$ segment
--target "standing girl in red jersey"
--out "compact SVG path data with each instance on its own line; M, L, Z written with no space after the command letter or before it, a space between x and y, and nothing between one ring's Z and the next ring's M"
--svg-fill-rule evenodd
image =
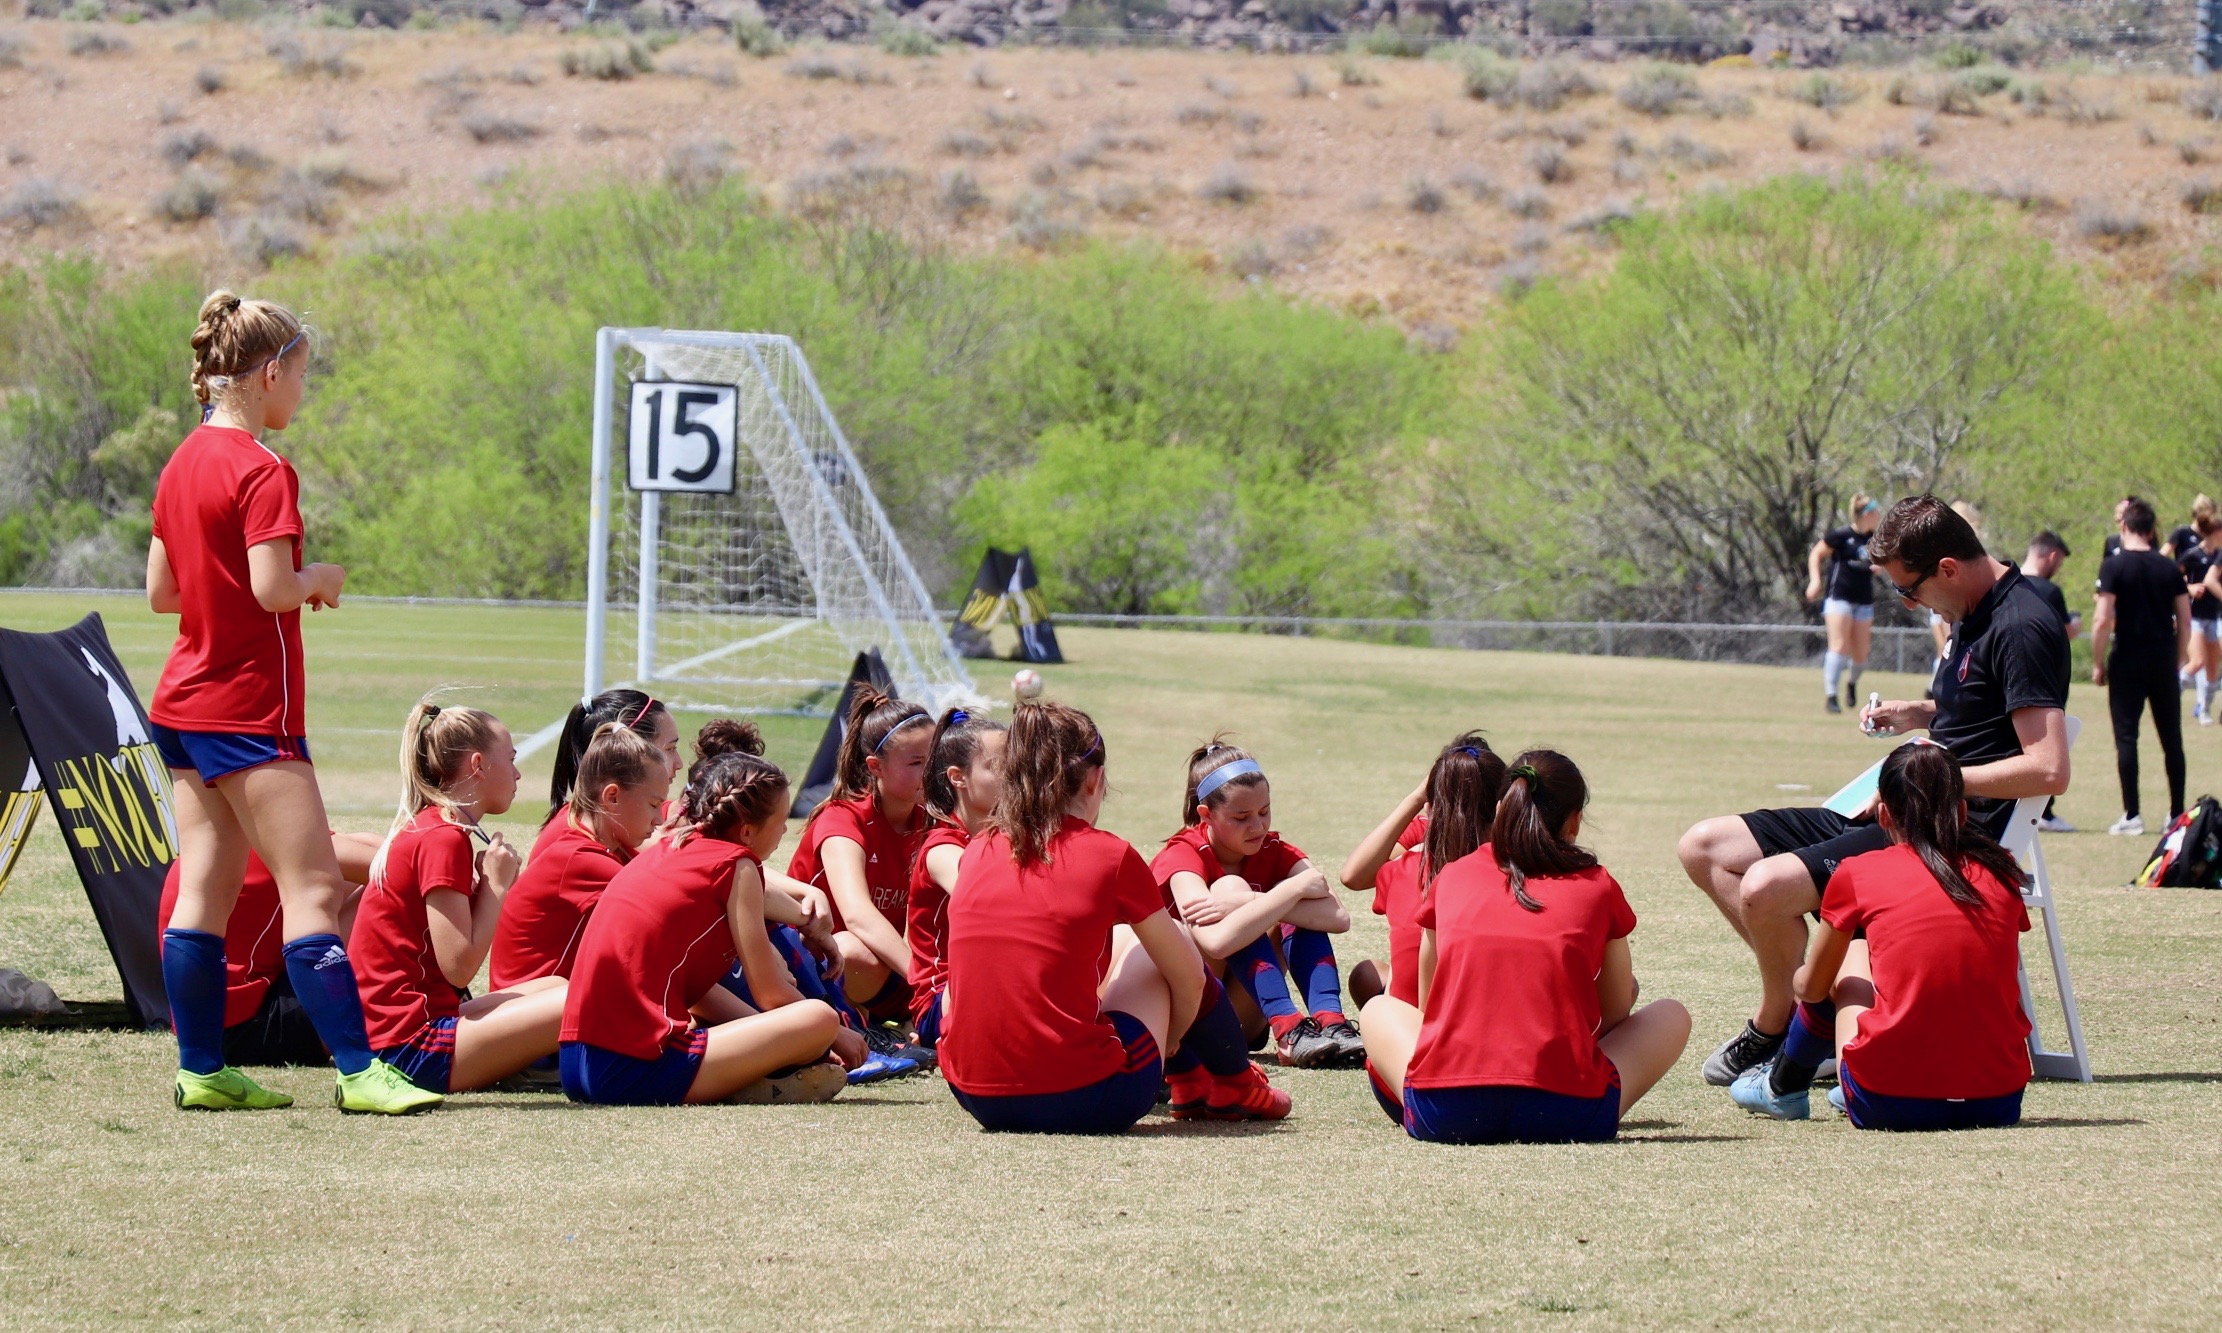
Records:
M1248 1060L1230 1006L1205 1007L1207 973L1142 857L1125 841L1095 826L1107 790L1104 739L1088 715L1055 702L1018 703L1003 757L1003 789L991 825L965 849L949 906L940 1049L942 1068L960 1104L988 1131L1123 1133L1152 1109L1165 1074L1162 1056L1177 1040L1230 1069L1225 1096L1228 1118L1281 1118L1289 1103ZM1219 1015L1219 1022L1197 1023L1199 1012Z
M913 864L907 908L906 941L910 954L910 1016L918 1044L930 1049L938 1044L941 1024L941 996L945 981L948 906L962 854L974 836L988 826L1003 788L999 768L1008 734L1005 725L959 707L945 712L933 731L925 789L925 802L936 821Z
M840 1028L833 1008L797 992L765 929L766 888L761 866L783 837L789 801L788 779L776 766L755 755L727 751L697 762L683 797L687 829L647 847L614 878L587 924L568 991L562 1022L560 1064L563 1089L573 1101L627 1105L669 1105L727 1100L789 1067L801 1067L795 1100L825 1100L845 1086L841 1069L822 1062ZM743 966L758 1014L705 1024L696 1010L731 998L719 984L737 961Z
M1422 822L1420 845L1380 865L1368 875L1374 893L1373 912L1387 918L1390 954L1386 961L1368 960L1352 970L1352 992L1357 995L1362 973L1375 985L1370 995L1384 993L1418 1006L1419 912L1436 870L1469 855L1488 841L1506 769L1480 732L1467 732L1444 748L1430 770L1427 782L1379 826L1351 859L1369 856L1373 847L1393 844L1412 823ZM1422 804L1434 814L1424 822L1414 819Z
M1676 1000L1657 1000L1639 1010L1627 939L1636 921L1618 884L1577 841L1589 792L1574 762L1551 750L1529 750L1509 767L1487 845L1439 870L1427 887L1419 915L1418 1005L1381 995L1364 1009L1367 1052L1379 1093L1402 1105L1405 1129L1413 1138L1448 1143L1610 1141L1624 1113L1671 1067L1687 1043L1690 1017Z
M1843 861L1825 888L1818 927L1792 983L1802 1003L1782 1052L1771 1063L1749 1071L1730 1088L1738 1105L1779 1118L1806 1119L1810 1084L1819 1061L1831 1053L1826 1027L1833 1026L1843 1108L1856 1128L1891 1130L1938 1130L2009 1126L2018 1122L2031 1067L2026 1041L2031 1027L2020 1000L2019 937L2031 924L2019 890L2025 875L2013 856L1967 817L1960 762L1942 746L1913 742L1887 755L1879 775L1877 820L1893 839L1892 847Z
M180 1061L173 1099L181 1109L259 1109L291 1105L226 1064L224 1054L225 934L252 850L271 871L282 903L285 969L299 1001L338 1068L338 1105L349 1111L403 1113L437 1101L373 1058L340 921L349 890L338 866L305 737L305 684L299 609L337 606L346 574L337 564L303 564L297 474L260 436L289 425L301 400L309 352L306 329L284 308L219 290L204 302L193 338L193 383L205 417L166 463L156 488L146 584L152 610L180 616L179 632L149 708L153 739L175 779L182 879L161 955Z
M518 875L519 858L500 833L483 834L479 820L508 812L520 781L509 731L492 715L471 707L444 706L428 695L410 710L401 741L403 788L396 819L375 861L357 914L353 938L363 977L362 995L372 1047L416 1086L437 1094L485 1087L553 1054L563 1006L563 978L546 975L464 1001L462 992L488 957L505 898ZM483 853L474 851L474 839L485 840Z
M1226 975L1242 987L1266 1018L1283 1064L1302 1067L1355 1062L1363 1057L1364 1044L1342 1013L1340 982L1329 934L1348 931L1349 919L1322 872L1313 867L1303 852L1271 830L1271 787L1257 762L1245 751L1217 737L1190 755L1181 829L1152 860L1153 875L1166 887L1205 955L1225 962ZM1298 1009L1283 971L1297 979L1308 1013Z
M934 729L933 718L920 707L859 684L852 699L838 759L833 795L812 812L787 870L790 877L828 892L841 947L846 995L876 1023L908 1016L910 955L903 935L911 869L932 822L923 800L926 767Z
M584 927L604 889L659 825L671 771L666 754L655 741L622 721L611 721L596 732L569 776L569 797L542 832L525 867L502 904L491 953L489 984L498 991L544 977L568 977Z

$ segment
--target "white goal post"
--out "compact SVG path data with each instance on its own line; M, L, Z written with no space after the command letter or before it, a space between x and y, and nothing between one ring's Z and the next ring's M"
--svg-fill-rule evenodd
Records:
M782 335L604 327L597 333L584 694L590 698L612 684L632 684L677 707L724 712L830 713L857 653L877 647L903 696L933 709L980 699L928 595L794 340ZM627 450L620 470L612 453L621 440Z

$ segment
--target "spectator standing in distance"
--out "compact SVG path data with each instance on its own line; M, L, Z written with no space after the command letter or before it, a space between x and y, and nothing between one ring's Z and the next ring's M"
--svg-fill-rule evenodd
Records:
M2039 532L2030 542L2021 570L2031 587L2060 619L2068 640L2072 641L2080 634L2081 616L2068 608L2064 594L2054 581L2061 567L2072 553L2060 535L2048 529ZM2055 799L2049 800L2038 825L2042 832L2073 833L2075 827L2055 812Z
M2170 816L2182 813L2186 767L2181 736L2181 700L2175 672L2190 633L2190 597L2175 563L2155 549L2156 519L2152 506L2138 499L2125 502L2119 524L2120 549L2101 564L2093 622L2093 682L2108 688L2124 814L2108 830L2119 836L2142 836L2138 781L2138 733L2142 714L2149 704L2162 749L2169 786Z

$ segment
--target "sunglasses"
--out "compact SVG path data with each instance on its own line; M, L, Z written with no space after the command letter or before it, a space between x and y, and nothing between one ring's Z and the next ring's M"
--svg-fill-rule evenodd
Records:
M1888 580L1896 593L1904 600L1910 603L1916 601L1919 590L1926 581L1935 576L1937 570L1933 570L1916 578L1910 586L1898 584L1894 581Z

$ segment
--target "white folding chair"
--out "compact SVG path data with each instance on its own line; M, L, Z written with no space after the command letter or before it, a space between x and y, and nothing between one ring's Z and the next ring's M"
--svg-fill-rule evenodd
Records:
M2053 889L2039 839L2039 823L2049 798L2038 796L2018 800L2001 842L2029 872L2029 881L2022 889L2024 904L2041 918L2050 955L2052 972L2067 1028L2070 1050L2063 1052L2049 1049L2043 1044L2025 961L2019 966L2019 985L2023 1008L2032 1028L2028 1040L2034 1074L2043 1078L2091 1082L2090 1064L2057 917ZM1879 761L1829 800L1828 807L1844 810L1864 804L1875 790L1875 778L1881 766ZM2067 738L2071 751L2081 731L2080 719L2066 717Z

